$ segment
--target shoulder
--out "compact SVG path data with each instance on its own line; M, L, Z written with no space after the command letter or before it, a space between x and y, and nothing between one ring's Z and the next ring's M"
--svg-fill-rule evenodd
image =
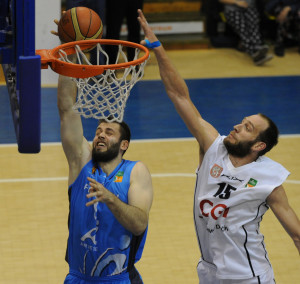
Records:
M204 164L202 163L207 163L211 160L216 158L217 156L219 157L224 156L227 152L227 151L224 145L223 141L225 137L218 134L214 141L212 143L206 151L201 151L201 147L200 146L200 151L199 168Z
M258 175L263 175L266 179L274 184L274 188L282 184L290 174L290 173L284 166L268 157L264 156L258 158L255 164L255 168L254 168Z
M147 166L146 165L146 164L141 161L135 161L134 163L133 170L134 172L145 173L150 173Z
M124 172L126 172L129 176L130 174L130 179L137 177L141 175L150 175L150 173L148 167L143 162L139 161L133 161L124 159L122 167Z
M140 161L136 161L133 166L131 174L131 180L143 178L151 179L150 171L149 171L148 167L144 163Z
M208 154L213 153L217 152L216 153L220 154L220 152L226 152L227 154L227 151L225 147L224 142L223 142L226 137L227 136L221 136L219 133L218 135L206 152L205 155Z
M267 170L274 171L275 169L281 172L288 172L286 168L284 166L277 162L266 156L260 156L257 160L257 165L261 165L262 168L266 168L264 169Z

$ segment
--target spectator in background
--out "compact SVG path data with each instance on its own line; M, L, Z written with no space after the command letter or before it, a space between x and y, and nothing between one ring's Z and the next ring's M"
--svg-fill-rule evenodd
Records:
M201 0L202 2L201 11L199 11L205 15L205 26L206 34L209 38L211 43L213 47L238 48L239 44L239 38L229 25L224 21L223 13L224 9L224 5L217 0Z
M231 26L234 31L239 37L241 41L241 46L244 51L250 55L255 65L262 65L274 57L268 53L269 47L263 43L262 36L260 30L260 17L255 4L255 0L219 0L224 6L224 13L227 23Z
M127 24L128 33L127 40L131 42L140 43L141 38L140 33L140 25L137 19L137 10L143 8L143 0L108 0L106 3L106 39L120 39L121 27L125 18L126 18ZM109 54L110 64L115 63L117 55L118 47L111 45L106 47L106 52ZM134 49L130 48L127 50L128 61L132 61L134 57L135 53Z
M300 0L271 0L267 2L265 9L269 17L274 17L278 24L277 27L277 32L275 41L274 52L277 56L284 56L285 52L285 40L288 39L295 40L297 43L299 48L298 51L300 54Z

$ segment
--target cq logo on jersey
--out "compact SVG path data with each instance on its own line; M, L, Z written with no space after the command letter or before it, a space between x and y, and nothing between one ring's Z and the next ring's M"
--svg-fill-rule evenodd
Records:
M224 169L220 166L216 164L213 164L215 165L211 168L210 173L210 175L215 178L218 178L221 174L223 170Z
M216 220L220 217L226 218L228 214L229 210L226 205L222 204L219 204L215 205L209 200L205 199L201 201L199 205L202 216L207 217L209 217L209 214L215 220ZM205 209L204 211L204 207L206 207ZM209 209L209 210L206 209L210 208Z

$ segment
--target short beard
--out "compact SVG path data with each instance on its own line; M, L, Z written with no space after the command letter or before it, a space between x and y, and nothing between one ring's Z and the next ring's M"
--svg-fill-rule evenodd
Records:
M101 152L96 150L94 146L92 152L92 160L94 164L95 165L96 165L100 162L107 162L111 161L117 157L118 156L121 142L117 142L109 147L106 152Z
M223 140L224 144L229 154L235 157L243 158L250 154L251 152L251 148L257 141L257 139L250 141L238 142L238 144L234 144L230 142L226 139Z

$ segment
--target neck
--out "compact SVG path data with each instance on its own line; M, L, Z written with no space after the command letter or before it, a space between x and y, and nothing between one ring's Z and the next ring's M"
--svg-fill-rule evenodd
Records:
M122 157L118 157L108 162L99 162L98 165L107 176L110 175L122 160Z
M247 156L240 158L242 157L237 157L230 154L229 153L229 158L231 162L234 167L240 167L247 164L251 163L257 159L256 155L254 158L252 155L247 155Z

